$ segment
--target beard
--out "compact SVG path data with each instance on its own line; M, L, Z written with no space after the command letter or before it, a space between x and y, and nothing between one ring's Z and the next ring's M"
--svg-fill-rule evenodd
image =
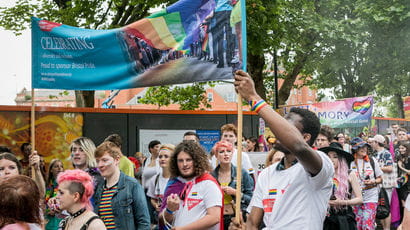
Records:
M195 171L189 174L185 174L185 175L181 173L180 174L181 177L185 179L189 179L195 177L196 175Z

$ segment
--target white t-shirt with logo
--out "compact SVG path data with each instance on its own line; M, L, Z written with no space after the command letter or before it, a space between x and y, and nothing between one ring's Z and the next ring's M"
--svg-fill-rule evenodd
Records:
M249 174L254 174L255 172L254 168L253 167L248 154L246 153L248 152L242 152L242 168L246 170ZM237 163L237 149L234 149L231 162L235 167ZM214 154L211 159L211 165L213 168L217 168L216 167L219 163Z
M364 183L364 179L365 181L366 177L370 179L371 180L375 180L373 168L372 167L370 161L365 161L362 159L357 159L357 166L355 162L356 161L351 162L351 169L356 175L359 180L359 183L362 189L363 201L363 203L376 203L378 202L378 198L379 190L377 186L369 189L365 189L366 185ZM380 168L379 165L378 161L373 158L375 165L375 171L376 177L380 177L383 173Z
M287 169L283 170L276 170L279 162L272 165L262 171L258 178L255 190L247 211L251 211L252 207L262 208L264 212L263 220L267 229L303 229L314 230L312 229L322 230L325 217L332 189L332 180L334 173L334 168L332 163L328 157L323 152L317 151L322 160L322 168L318 174L313 177L303 168L302 164L298 163Z
M216 183L209 180L205 180L200 182L193 185L187 196L186 202L184 205L184 200L181 200L180 207L175 213L175 219L174 226L185 226L202 218L207 214L207 209L216 206L222 207L222 199L223 195L220 189ZM209 229L215 230L219 230L219 223ZM194 182L195 178L191 181Z
M162 172L161 174L158 174L150 179L147 183L147 196L148 196L152 198L161 198L162 200L165 190L166 186L168 182L169 178L165 178L162 176ZM157 183L155 183L156 181L157 180ZM157 176L158 177L158 181L157 178Z

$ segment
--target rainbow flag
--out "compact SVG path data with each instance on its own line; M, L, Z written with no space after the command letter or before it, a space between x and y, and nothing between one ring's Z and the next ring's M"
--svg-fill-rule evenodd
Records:
M197 196L199 194L196 192L192 192L191 196Z
M372 101L370 99L366 99L362 101L355 101L352 106L352 110L355 112L363 114L367 112L372 105Z
M333 190L336 191L337 191L337 189L339 186L339 180L338 182L337 178L333 178Z
M205 20L205 17L209 15L215 7L215 1L182 0L171 6L163 10L148 17L133 23L125 27L125 30L129 33L141 38L153 47L162 50L172 49L179 50L188 49L190 44L194 41L198 39L199 28L201 23Z
M277 189L270 189L269 191L269 195L277 195Z

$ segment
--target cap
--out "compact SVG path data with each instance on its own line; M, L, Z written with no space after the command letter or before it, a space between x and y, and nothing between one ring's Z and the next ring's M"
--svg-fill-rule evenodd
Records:
M385 137L381 136L383 135L378 134L376 135L375 135L373 139L375 139L373 140L379 143L384 144L385 142Z

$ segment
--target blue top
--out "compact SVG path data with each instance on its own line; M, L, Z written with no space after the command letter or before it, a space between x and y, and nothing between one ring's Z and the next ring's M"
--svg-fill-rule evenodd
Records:
M231 0L216 0L216 3L215 12L226 11L232 11L233 8L231 4Z

